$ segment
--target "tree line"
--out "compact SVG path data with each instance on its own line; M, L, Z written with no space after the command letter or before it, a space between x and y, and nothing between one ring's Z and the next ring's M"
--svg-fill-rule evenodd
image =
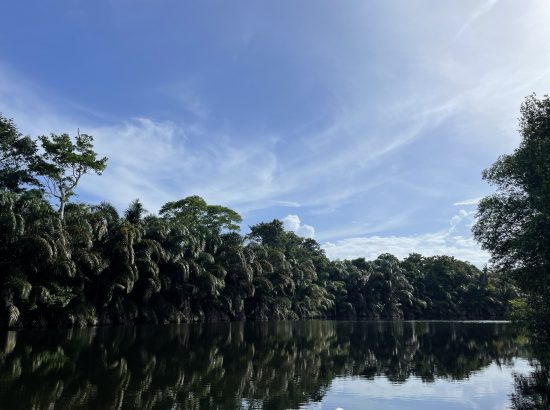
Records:
M21 134L12 121L0 116L0 326L86 326L102 324L163 323L178 322L318 318L418 319L483 318L504 318L510 300L516 300L519 294L515 284L507 277L487 268L480 270L471 264L448 256L424 257L415 253L402 260L390 254L382 254L377 259L329 260L317 242L285 230L280 220L255 224L246 236L239 233L240 214L226 207L208 204L197 195L164 204L157 215L146 212L140 200L134 200L122 214L109 203L87 204L73 201L78 183L85 174L102 173L108 158L99 158L93 147L93 137L80 133L73 139L68 134L43 136L36 139Z

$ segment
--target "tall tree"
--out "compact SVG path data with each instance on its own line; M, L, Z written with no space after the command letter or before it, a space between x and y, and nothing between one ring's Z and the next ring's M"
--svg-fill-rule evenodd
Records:
M478 209L478 220L473 229L474 235L484 248L491 252L493 260L497 267L512 273L517 280L521 288L529 294L529 303L533 311L537 311L537 317L547 323L550 319L550 96L538 99L534 94L526 98L521 108L520 126L521 142L518 148L511 154L502 156L489 168L483 172L483 178L498 189L496 193L484 198L480 203Z
M166 203L160 210L160 215L171 219L175 219L189 227L194 226L206 227L214 233L218 233L224 229L231 231L239 231L239 224L242 220L241 216L236 212L226 207L219 205L208 205L204 199L197 195L193 195L180 200Z
M16 192L21 192L23 184L36 184L37 182L32 170L33 165L36 160L36 153L37 149L36 144L30 137L22 135L17 129L13 121L3 117L0 113L0 189Z
M36 166L37 171L44 178L44 188L46 193L58 201L60 218L64 219L65 207L70 198L75 194L75 189L83 175L93 173L100 175L106 167L107 157L99 158L93 148L93 136L78 133L74 142L68 134L44 136L39 137L44 152L39 159Z

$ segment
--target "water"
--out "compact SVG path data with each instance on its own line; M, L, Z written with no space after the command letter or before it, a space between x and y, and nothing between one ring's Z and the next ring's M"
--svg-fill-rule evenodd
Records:
M530 367L524 340L508 322L359 322L305 321L301 322L278 322L121 327L42 331L30 330L0 333L0 408L5 409L236 409L240 408L259 409L401 409L501 409L509 407L514 389L514 373L528 374Z

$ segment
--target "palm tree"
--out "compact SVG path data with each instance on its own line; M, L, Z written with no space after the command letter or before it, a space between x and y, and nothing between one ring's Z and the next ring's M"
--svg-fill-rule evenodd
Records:
M4 311L4 319L10 327L20 322L22 309L29 313L26 317L37 324L45 325L49 319L64 309L75 296L70 280L76 275L76 267L72 257L69 238L66 228L50 205L34 190L19 194L0 192L1 209L0 214L4 234L1 240L2 287Z

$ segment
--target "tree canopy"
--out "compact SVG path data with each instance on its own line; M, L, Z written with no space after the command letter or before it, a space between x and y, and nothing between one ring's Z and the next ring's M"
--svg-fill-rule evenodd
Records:
M17 129L13 121L3 117L0 113L0 190L4 190L20 192L25 184L38 184L32 169L35 165L37 149L36 142L28 136L23 136Z
M83 175L93 172L100 175L106 167L107 157L97 159L97 154L93 149L93 136L78 133L74 142L68 134L44 136L39 137L43 151L36 161L35 168L43 181L43 187L46 193L58 201L61 219L64 219L65 206L70 198L75 195L75 189Z
M490 251L495 266L503 272L512 275L522 290L528 294L526 301L529 309L542 324L539 329L545 328L550 321L550 97L546 96L540 99L533 94L525 99L521 107L520 128L521 141L519 147L511 154L501 156L492 166L483 172L483 178L496 187L496 192L480 201L477 214L478 220L473 229L474 235L484 248Z
M195 195L180 200L166 203L160 210L160 215L179 220L180 222L189 226L205 227L215 232L219 232L224 229L232 231L239 230L239 224L242 220L241 216L236 212L226 207L219 205L208 205L204 199Z

